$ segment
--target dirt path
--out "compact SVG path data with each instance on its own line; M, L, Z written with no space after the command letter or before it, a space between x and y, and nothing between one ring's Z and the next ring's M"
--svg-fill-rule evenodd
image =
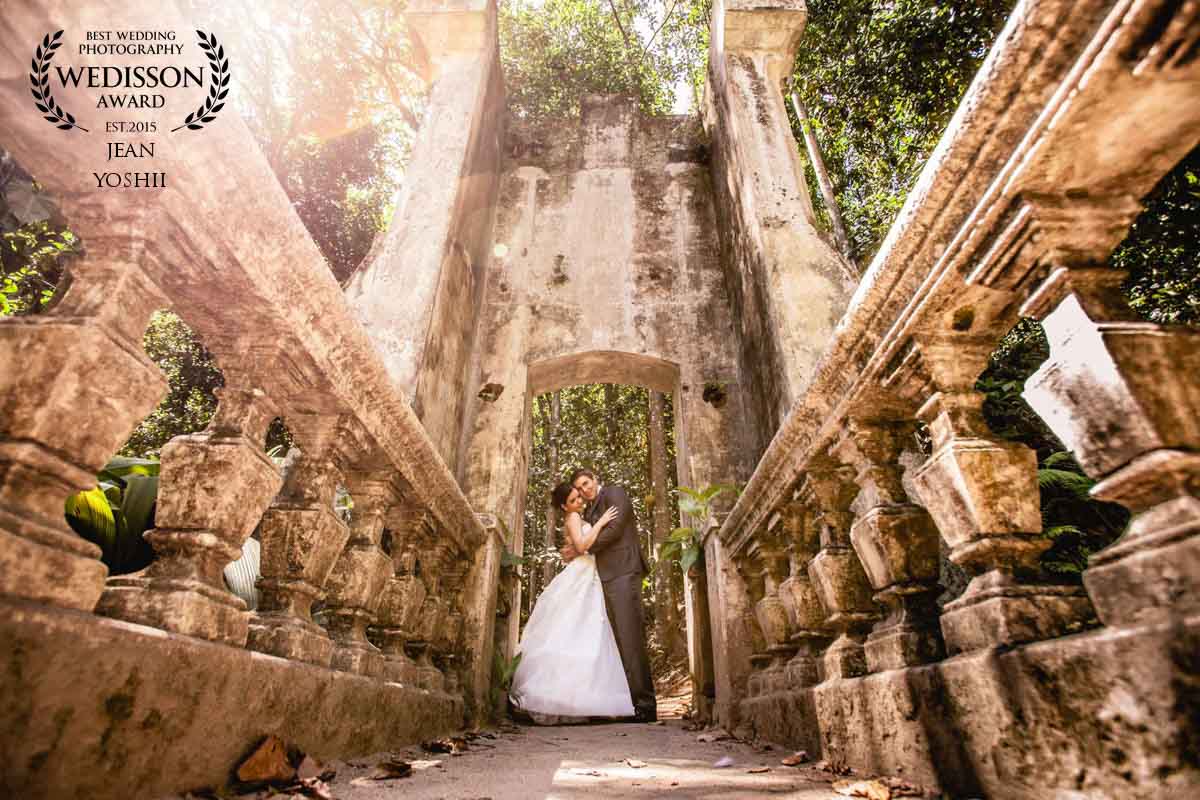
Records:
M696 733L684 730L682 721L670 720L661 725L623 724L552 727L522 727L498 733L496 739L476 739L462 755L430 755L414 747L394 754L414 764L412 777L380 782L367 779L383 756L336 764L337 775L328 786L337 800L511 800L620 797L741 798L785 796L802 800L833 800L840 797L829 788L834 776L813 769L783 767L779 760L786 754L778 751L759 752L747 745L731 741L698 742ZM646 766L630 766L624 759L644 762ZM767 766L770 771L753 773L748 770ZM733 762L729 766L715 767L723 760Z

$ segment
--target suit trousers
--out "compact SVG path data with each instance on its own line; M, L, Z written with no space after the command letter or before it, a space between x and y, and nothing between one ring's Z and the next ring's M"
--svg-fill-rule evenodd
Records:
M606 608L627 679L635 711L639 713L653 713L656 708L656 699L645 641L644 616L641 595L642 574L633 573L602 580Z

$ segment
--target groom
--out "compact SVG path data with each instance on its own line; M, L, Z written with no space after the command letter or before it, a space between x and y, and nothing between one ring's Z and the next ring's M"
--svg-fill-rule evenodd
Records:
M595 474L588 469L576 469L571 476L571 483L588 504L583 518L591 525L610 507L617 508L618 514L598 535L589 552L595 556L597 570L602 583L607 611L626 675L635 711L635 721L652 722L656 720L656 699L646 650L641 590L643 575L647 572L632 506L625 490L617 485L601 486ZM569 561L578 555L569 543L560 551L564 560Z

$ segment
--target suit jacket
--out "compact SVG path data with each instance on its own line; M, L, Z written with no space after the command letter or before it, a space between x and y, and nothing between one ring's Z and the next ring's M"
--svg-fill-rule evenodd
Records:
M589 552L596 557L597 570L602 581L631 574L644 574L648 571L642 551L633 508L626 491L618 485L605 485L585 515L585 521L592 525L610 507L617 507L618 515L607 524L597 537Z

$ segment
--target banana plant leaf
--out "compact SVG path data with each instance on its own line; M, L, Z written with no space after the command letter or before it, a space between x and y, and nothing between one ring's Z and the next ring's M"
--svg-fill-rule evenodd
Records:
M118 525L107 497L102 489L98 487L93 489L78 493L68 498L65 505L65 516L70 527L83 538L99 546L103 553L111 553L114 549L118 534Z

